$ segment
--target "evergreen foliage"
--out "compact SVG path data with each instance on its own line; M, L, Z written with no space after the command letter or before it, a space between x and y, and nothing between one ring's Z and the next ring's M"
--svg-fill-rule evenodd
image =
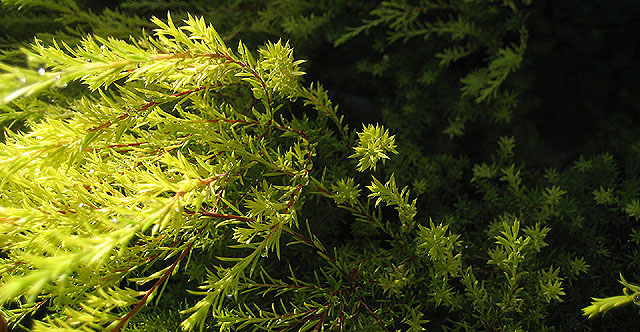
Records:
M532 67L539 60L539 21L553 5L522 0L486 1L242 1L121 1L103 4L76 0L1 0L0 123L5 127L0 160L0 322L13 331L595 331L637 329L640 282L640 202L640 144L623 147L616 137L598 144L614 150L569 151L569 156L540 157L550 150L535 130Z

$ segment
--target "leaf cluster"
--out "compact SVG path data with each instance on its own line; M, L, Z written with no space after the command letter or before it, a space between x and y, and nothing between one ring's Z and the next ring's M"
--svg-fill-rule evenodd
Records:
M640 281L638 160L637 145L626 154L577 152L558 157L534 128L544 121L531 119L536 100L525 90L539 52L542 11L552 5L519 1L389 1L355 3L347 1L125 1L106 9L77 0L10 1L0 25L18 28L36 16L48 25L29 46L20 34L0 37L7 48L0 72L0 121L7 126L5 143L0 149L0 260L2 313L11 327L42 331L78 330L365 331L551 331L581 331L606 326L631 329L638 313L611 309L635 301L637 287L623 278ZM607 140L594 132L602 147L628 146L628 136ZM321 78L324 84L303 82L304 71L313 79ZM164 15L171 10L169 18L148 20L142 16Z

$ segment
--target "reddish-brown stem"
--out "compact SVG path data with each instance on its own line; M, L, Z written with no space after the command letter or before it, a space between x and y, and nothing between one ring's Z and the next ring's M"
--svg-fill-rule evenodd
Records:
M87 131L89 132L93 132L110 127L113 124L110 120L96 127L88 129ZM123 120L129 117L129 114L126 113L118 117L119 120Z
M197 88L192 90L189 90L169 95L169 97L178 97L200 91L207 88L207 86L201 86ZM156 105L161 104L161 102L151 101L144 105L138 110L143 111L151 107Z
M242 195L235 199L231 203L232 205L239 201L245 197L249 194L249 190L245 191Z
M333 303L329 303L329 304L325 311L324 311L322 316L314 328L314 331L319 331L326 318L328 313L333 305Z
M108 145L107 148L125 147L138 146L143 145L141 144L146 144L146 142L136 142L138 143L120 144L116 144Z
M205 122L215 123L220 122L230 123L249 124L264 126L268 126L271 124L265 124L258 121L253 120L251 121L235 119L213 119L211 120L205 120ZM283 125L277 124L276 123L276 128L277 128L284 131L289 131L297 134L303 137L306 137L306 132L302 130L291 128Z
M325 194L328 196L332 196L332 193L325 189L325 188L318 186L316 186L316 189Z
M5 273L9 274L13 272L19 265L23 263L22 261L19 261L15 262L10 265L12 267Z
M213 155L208 158L207 157L207 161L215 159L219 156L223 154L224 152L225 151L221 151Z
M340 302L340 306L338 320L338 332L341 332L342 330L343 318L343 299L342 292L338 290L338 294Z
M171 274L177 265L186 255L190 250L195 242L190 242L187 246L182 253L162 276L146 293L138 304L126 315L121 319L119 324L111 332L116 332L120 330L127 322L130 319L144 306L148 299L152 294Z
M222 122L231 123L250 124L261 125L261 123L257 121L250 121L234 119L214 119L210 120L203 120L206 122L213 123Z
M366 303L362 302L361 302L364 307L367 311L378 323L383 329L384 331L389 332L389 331L384 324L372 310L368 307Z
M33 310L33 312L37 311L41 306L49 300L50 299L45 299L39 302L35 305L34 306L31 310Z
M360 309L362 302L363 301L359 301L357 306L356 309L356 313L354 319L354 326L357 326L359 319L360 313Z
M90 132L94 132L100 130L105 129L111 126L112 122L109 120L104 123L96 127L91 128L86 131Z
M159 256L162 253L158 253L146 258L137 264L123 269L115 270L114 273L118 273L131 270L140 264L149 262ZM174 242L166 247L171 248L178 244L182 242L182 238L181 240L174 241ZM103 278L104 281L107 278ZM158 240L159 239L155 240L154 241L154 242Z
M313 288L319 288L317 287L306 286L294 285L290 285L270 284L263 284L251 283L253 284L248 284L248 286L255 287L260 287L279 288L290 288L294 289Z
M259 81L267 99L267 103L269 108L269 113L272 117L271 101L271 97L267 88L266 83L260 76L256 71L247 64L237 60L233 59L230 55L226 54L222 54L204 53L203 56L208 56L212 58L224 59L226 61L237 65L244 69L247 69L251 74L253 76Z
M114 144L106 146L106 148L112 148L129 147L138 146L148 143L146 142L135 142L137 143L119 144ZM97 149L95 148L86 148L82 150L85 151L92 151ZM121 150L118 152L127 151L131 151L130 149L128 150Z
M217 218L230 219L234 219L242 221L250 222L254 222L255 220L256 219L236 215L215 213L206 211L199 211L199 213L203 215Z
M279 332L288 330L293 327L302 324L320 315L316 314L307 317L298 321L296 321L278 330ZM295 315L305 316L311 314L321 309L316 307L316 309L312 309L301 313L295 313L291 312L280 316L274 317L274 319L279 319L289 317ZM319 323L320 325L326 317L327 313L333 304L326 301L321 307L328 306L327 310L324 313ZM319 326L316 326L315 332Z
M199 185L200 186L208 185L209 184L223 177L228 175L228 172L224 172L226 173L221 174L205 179L201 179Z
M296 191L293 196L288 203L285 209L285 213L289 211L289 210L294 204L296 199L300 193L303 186L302 184L299 184L297 187Z
M179 97L199 91L206 89L209 86L202 86L194 89L168 95L170 97ZM109 127L114 123L109 120L96 127L88 129L88 132L93 132L104 129ZM138 111L143 111L153 106L160 104L160 102L152 101L139 108ZM118 117L119 120L123 120L129 117L129 114L126 113Z
M280 319L285 318L296 315L304 316L312 313L318 309L312 309L304 312L298 313L291 312L280 316L274 317L274 319ZM280 332L289 330L289 329L302 323L303 322L308 321L308 319L297 321L296 321L278 330Z

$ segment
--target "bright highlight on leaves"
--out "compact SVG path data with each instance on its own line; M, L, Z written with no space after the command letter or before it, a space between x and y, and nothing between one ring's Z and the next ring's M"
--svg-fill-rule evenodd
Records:
M471 329L544 330L550 303L564 300L563 278L585 273L590 266L581 259L554 260L543 251L553 218L571 218L574 194L564 178L549 176L549 183L533 189L525 167L514 164L515 137L501 137L494 161L474 166L472 184L480 195L466 196L464 188L444 188L450 184L468 186L468 172L451 155L429 157L401 156L413 172L380 172L370 180L349 170L344 155L358 160L358 171L374 170L397 152L394 138L382 125L365 125L355 138L320 83L301 87L302 64L287 41L268 42L254 53L242 42L232 49L206 20L186 14L182 23L154 18L154 35L124 40L89 35L79 43L38 41L27 54L28 69L0 64L0 121L27 119L28 133L10 133L0 149L0 299L11 325L44 307L46 318L34 321L33 331L112 331L148 329L149 319L158 319L165 329L232 331L420 331L438 329L465 331ZM518 94L505 89L508 76L520 66L527 39L521 2L459 2L425 1L425 5L393 0L382 2L371 14L376 17L348 33L339 43L379 25L390 26L389 42L432 38L439 53L418 83L437 87L470 54L487 64L451 81L458 82L460 98L445 134L460 135L476 106L495 112L497 119L508 119ZM631 217L640 217L638 200L621 200L614 182L593 192L596 203L614 205ZM640 304L640 293L625 282L624 296L594 300L591 311L598 313L630 301ZM316 28L307 24L336 19L332 11L319 17L312 14L283 24L286 31ZM494 38L483 25L497 14L522 30L505 27L507 38ZM432 208L421 211L438 217L436 224L418 214L415 192ZM471 237L466 229L481 233L488 221L489 244ZM171 321L154 313L180 301L167 311ZM286 1L265 8L278 20L272 9L295 3ZM397 61L389 47L381 59ZM520 44L503 45L517 35L520 31ZM41 3L25 0L11 0L6 3ZM407 109L423 111L409 101ZM313 109L319 116L306 116Z
M397 154L394 136L389 136L388 130L376 124L377 125L365 125L362 130L358 134L359 141L356 147L354 147L355 153L349 157L352 158L358 158L359 160L357 169L362 172L371 169L375 170L376 166L379 161L385 162L385 160L391 158L388 156L390 153Z
M620 273L620 283L624 286L623 291L624 295L616 296L605 298L592 298L592 302L591 305L582 309L584 315L592 318L601 313L603 314L612 309L632 302L640 307L640 286L627 282Z
M41 120L29 122L29 133L10 133L0 148L0 233L1 262L0 303L11 306L10 324L36 311L39 306L47 307L46 318L34 321L34 331L122 331L155 303L168 300L164 291L189 299L174 310L184 331L217 329L221 331L259 330L386 330L396 319L418 332L425 322L422 305L403 306L389 313L368 297L368 280L376 280L375 293L401 297L416 273L401 262L387 272L371 267L353 267L354 257L325 247L313 232L308 220L299 218L305 201L313 194L353 213L355 221L372 226L370 231L397 237L395 229L375 208L395 206L402 224L402 238L409 241L416 216L416 202L405 188L398 190L393 175L385 185L373 178L370 197L379 198L375 204L362 197L355 178L325 179L325 173L314 171L319 137L328 117L337 127L340 136L323 135L347 154L353 137L323 88L318 83L306 88L300 86L302 60L296 60L288 42L268 43L254 55L241 41L234 53L204 19L189 15L182 26L155 18L155 35L131 41L89 36L76 46L54 41L51 47L39 41L25 54L36 69L0 65L0 95L3 109L47 109ZM379 125L364 127L354 157L362 157L361 170L375 169L376 163L396 153L394 137ZM307 248L319 264L301 280L294 273L298 266L281 271L290 247ZM316 121L277 113L294 105L287 100L302 99L302 104L324 115ZM181 274L199 285L187 290L167 287L171 278ZM76 94L65 95L67 83L89 88ZM54 90L66 98L62 104L43 98ZM276 264L264 263L268 260L283 260Z
M231 314L223 305L227 294L238 294L239 284L254 274L257 262L272 252L279 258L282 233L295 234L304 186L309 185L315 144L308 141L304 129L294 128L274 116L285 100L303 95L299 82L301 60L295 60L289 43L268 43L255 59L245 45L239 42L237 55L229 48L215 30L201 18L189 16L181 27L173 24L170 14L166 22L154 17L155 35L129 42L90 35L76 47L54 41L52 46L44 46L39 40L27 54L30 63L39 65L37 70L0 64L0 102L9 108L18 103L37 105L43 102L36 97L50 87L62 88L73 81L81 82L94 92L67 99L70 106L61 115L30 124L29 134L11 133L0 149L0 245L3 251L0 303L18 302L26 314L31 303L52 297L49 319L35 323L39 330L120 330L150 299L160 297L168 279L185 266L194 248L210 248L234 241L230 248L245 250L245 257L218 258L230 267L208 274L202 288L208 290L199 303L183 311L187 315L182 325L185 330L203 327L208 316ZM127 281L145 285L146 290L136 292L120 286ZM155 262L166 259L172 263L153 272ZM262 181L242 179L246 173Z

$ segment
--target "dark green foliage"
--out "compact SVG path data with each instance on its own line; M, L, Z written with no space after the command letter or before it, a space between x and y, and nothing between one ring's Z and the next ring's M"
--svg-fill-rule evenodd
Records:
M0 163L0 222L34 218L25 210L41 197L43 212L58 213L45 194L33 195L40 184L16 178L30 163L11 159L22 145L53 144L55 137L77 137L83 149L49 158L62 166L51 179L69 178L51 191L68 199L70 210L83 204L87 220L109 218L86 207L83 196L95 205L100 195L79 185L89 164L107 174L111 164L100 164L85 152L96 143L117 161L140 163L132 178L107 176L122 186L118 191L144 207L166 207L185 194L167 179L211 181L196 175L216 167L231 167L235 175L224 184L225 195L184 198L185 206L174 210L113 247L149 258L134 268L120 261L94 267L104 280L99 283L82 270L84 262L68 262L75 293L65 294L56 286L67 276L37 262L13 268L22 252L11 249L0 253L2 285L14 291L1 311L16 330L59 331L67 320L75 328L98 330L126 323L126 331L226 330L235 331L636 331L640 304L640 150L637 109L636 34L632 27L640 7L636 2L476 1L362 1L320 0L148 1L0 0L0 62L21 67L1 67L7 79L0 88L0 121L5 128L34 135L12 134ZM145 52L160 46L141 41L131 48L112 40L85 41L88 34L132 41L148 39L160 25L167 32L174 28L151 16L166 17L176 25L198 25L192 14L213 25L219 34L209 51L222 58L230 44L229 62L211 63L176 33L165 33L188 52L180 53L170 44L160 53L181 54L175 63ZM87 62L75 69L70 58L53 62L52 39L87 50L74 56L106 62L110 72L101 77ZM41 275L32 271L53 273L17 292L13 276ZM86 245L79 241L76 247L40 248L53 260ZM134 193L136 186L158 191L157 202L147 202ZM32 44L34 34L41 44L27 61L18 48ZM21 236L8 229L0 239L8 247ZM46 82L15 95L23 76L27 82ZM212 133L191 123L199 121L220 123ZM185 75L188 66L203 68L203 77ZM155 146L124 148L142 138ZM115 306L100 305L81 297L94 297ZM298 65L308 74L293 80L287 73L299 74ZM118 118L131 110L144 111L130 118ZM150 157L165 148L165 160ZM220 84L207 89L196 82ZM124 208L110 213L128 217ZM157 216L145 210L138 218ZM65 214L61 223L77 219Z

